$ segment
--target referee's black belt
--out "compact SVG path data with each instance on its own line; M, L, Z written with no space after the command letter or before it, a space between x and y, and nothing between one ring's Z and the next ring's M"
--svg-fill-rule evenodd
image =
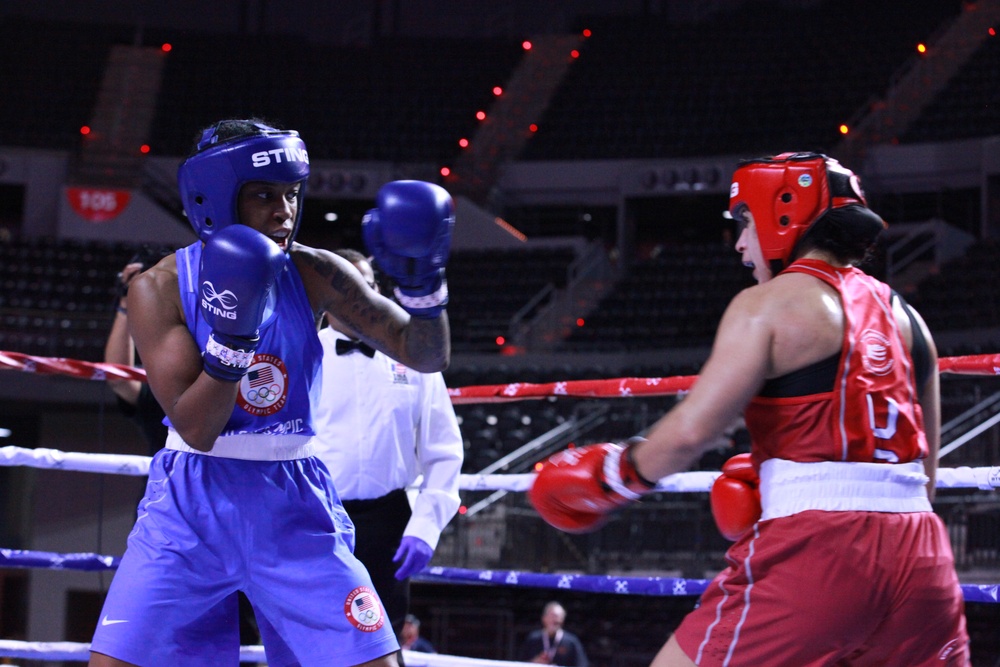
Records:
M342 500L342 505L349 513L352 511L369 511L387 507L396 506L400 505L402 501L409 505L405 489L396 489L380 497L369 499L362 499Z

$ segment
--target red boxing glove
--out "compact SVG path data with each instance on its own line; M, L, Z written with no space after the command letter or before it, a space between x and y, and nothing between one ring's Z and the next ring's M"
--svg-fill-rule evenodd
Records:
M528 493L529 501L544 520L555 528L571 533L584 533L596 530L607 522L613 510L639 500L642 494L654 488L656 484L642 477L636 469L631 448L640 440L636 439L624 445L609 443L565 450L549 458L537 475Z
M748 453L734 455L722 465L722 474L714 482L710 492L711 510L720 533L729 540L736 541L751 528L760 519L762 512L759 488L759 477Z

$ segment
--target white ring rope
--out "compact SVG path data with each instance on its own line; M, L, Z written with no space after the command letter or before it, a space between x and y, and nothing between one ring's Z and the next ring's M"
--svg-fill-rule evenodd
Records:
M36 660L61 660L87 662L90 657L90 644L73 642L30 642L0 639L0 656ZM402 654L407 667L516 667L530 663L493 660L435 654L419 653L403 649ZM265 654L263 646L240 646L240 662L261 663L265 662Z
M30 449L13 446L0 447L0 466L24 466L47 469L139 476L147 475L151 457L136 455L104 454L69 452L46 448ZM936 488L977 488L983 490L1000 489L1000 466L978 467L938 468ZM528 491L535 473L521 474L461 474L459 489L469 491L492 491L496 490L520 492ZM693 471L670 475L659 480L656 490L663 492L707 492L718 475L718 471Z

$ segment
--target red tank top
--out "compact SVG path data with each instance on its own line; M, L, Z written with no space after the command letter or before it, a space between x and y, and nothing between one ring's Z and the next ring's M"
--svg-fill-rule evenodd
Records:
M839 292L845 318L845 330L834 386L822 393L777 398L756 396L746 410L745 419L753 444L753 457L757 466L769 457L804 462L833 461L884 462L907 462L927 457L928 452L921 409L917 401L912 361L892 313L890 287L855 268L835 268L824 262L806 259L795 262L785 270L811 275L827 283Z

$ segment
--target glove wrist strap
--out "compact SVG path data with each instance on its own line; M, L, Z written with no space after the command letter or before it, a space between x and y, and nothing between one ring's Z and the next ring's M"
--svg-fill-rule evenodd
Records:
M628 439L625 444L625 464L622 471L622 479L627 485L636 486L644 492L656 488L657 481L648 479L639 472L634 459L635 445L646 441L646 439L641 437L636 436Z
M642 439L630 439L626 445L619 445L605 457L603 470L604 480L610 489L628 500L639 500L642 494L655 488L657 484L644 478L638 471L635 464L632 450L637 441L641 443Z
M406 294L398 287L394 287L394 294L402 306L408 311L434 309L439 308L448 303L448 290L446 280L442 280L440 285L436 290L429 294L416 296Z
M209 336L205 349L204 368L209 375L219 380L237 382L242 378L253 363L257 339L246 339L240 340L234 337L224 336L221 341L216 338L216 333L212 332Z
M639 476L628 452L630 448L619 445L605 457L603 468L604 481L609 489L627 500L634 501L639 500L644 492L650 490L654 485L650 486L647 481Z

